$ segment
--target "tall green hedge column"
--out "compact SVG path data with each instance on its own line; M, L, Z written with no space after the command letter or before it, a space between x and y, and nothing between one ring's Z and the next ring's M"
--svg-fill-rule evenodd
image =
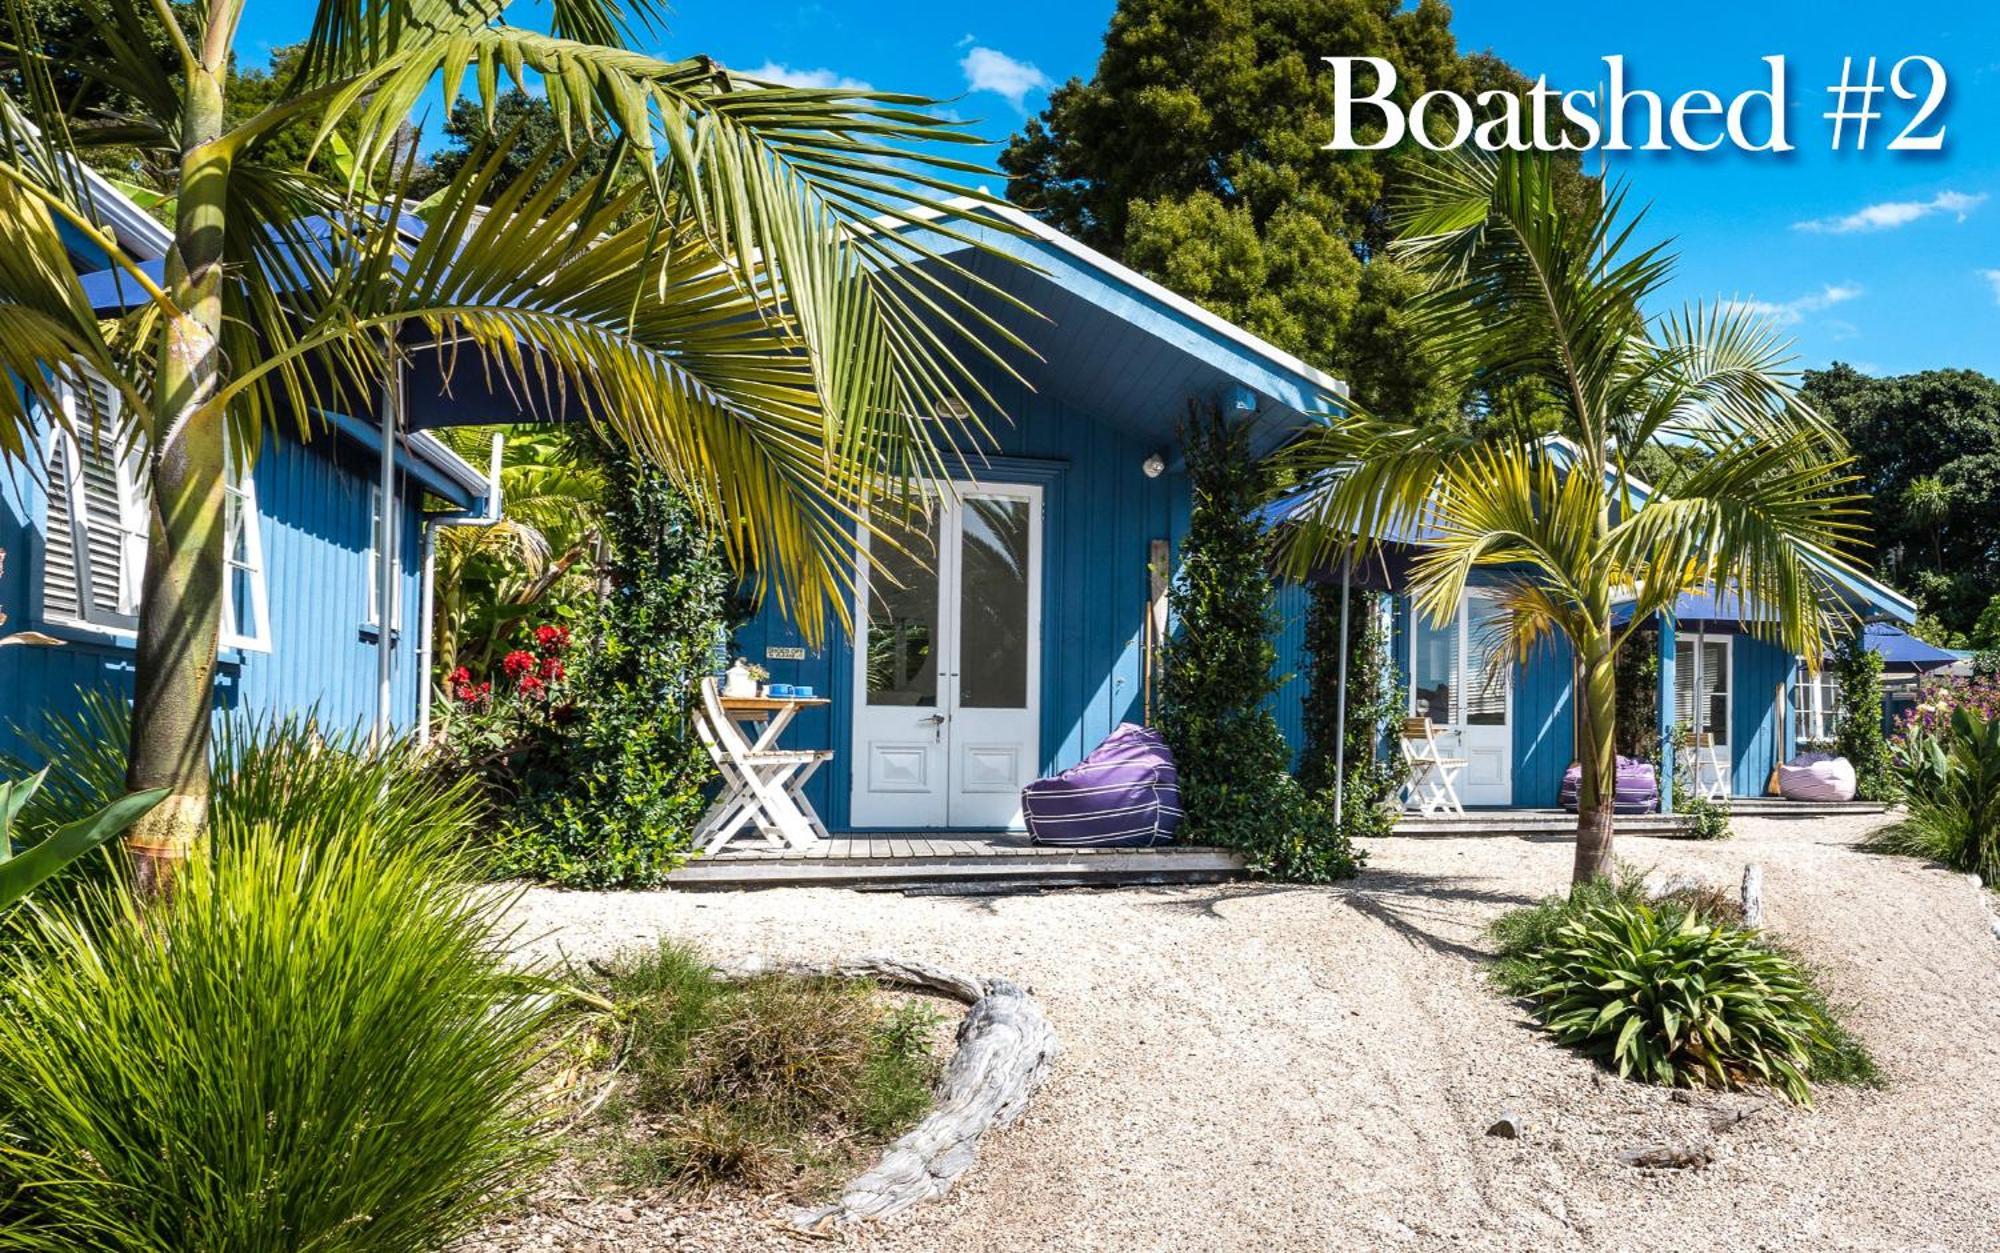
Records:
M1330 808L1311 797L1288 770L1292 753L1268 705L1281 684L1273 639L1275 592L1264 531L1254 513L1266 485L1265 471L1249 456L1245 426L1229 424L1218 406L1192 408L1183 435L1194 501L1172 596L1176 629L1162 649L1158 727L1174 751L1181 778L1185 841L1223 845L1242 850L1254 870L1297 881L1323 881L1353 875L1359 864L1347 836L1333 825Z

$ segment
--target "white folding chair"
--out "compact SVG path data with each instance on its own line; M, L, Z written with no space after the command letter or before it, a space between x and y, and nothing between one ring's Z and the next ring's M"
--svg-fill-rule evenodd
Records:
M1703 732L1694 736L1694 775L1697 794L1704 799L1727 802L1730 797L1729 764L1723 759L1714 734Z
M722 792L696 828L695 841L704 853L714 853L746 826L753 823L764 837L777 846L807 847L825 828L801 790L805 782L832 754L827 751L754 749L722 707L714 679L706 676L701 682L702 714L696 728L722 779Z
M1405 718L1401 740L1404 757L1410 768L1410 777L1405 786L1406 803L1428 817L1440 812L1463 815L1464 809L1456 789L1457 780L1468 765L1467 759L1444 757L1433 725L1428 717Z

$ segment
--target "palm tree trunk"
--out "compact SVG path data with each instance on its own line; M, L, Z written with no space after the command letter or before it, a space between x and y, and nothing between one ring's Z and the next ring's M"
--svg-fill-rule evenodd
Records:
M1606 637L1578 647L1577 684L1580 699L1577 749L1581 772L1573 886L1612 874L1616 777L1616 656Z
M223 127L223 87L228 35L217 41L210 30L209 51L189 75L175 243L166 263L167 288L182 311L166 325L159 366L149 490L150 538L139 613L132 737L126 783L131 790L166 787L169 797L137 822L127 840L140 890L149 895L164 891L197 847L207 819L210 723L224 581L225 422L218 414L181 424L184 418L214 397L220 385L224 201L231 160L215 143Z

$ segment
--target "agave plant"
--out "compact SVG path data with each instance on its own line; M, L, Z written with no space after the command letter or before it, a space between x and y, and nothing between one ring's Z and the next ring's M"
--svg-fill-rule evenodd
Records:
M47 768L26 779L0 782L0 911L12 906L66 867L124 832L141 816L165 797L163 788L121 797L86 817L61 826L22 851L15 851L14 823L42 787L48 772Z

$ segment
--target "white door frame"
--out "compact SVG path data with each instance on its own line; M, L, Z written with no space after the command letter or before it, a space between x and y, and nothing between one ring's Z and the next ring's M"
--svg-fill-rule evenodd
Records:
M1733 767L1735 756L1733 721L1735 692L1734 665L1734 636L1728 633L1708 634L1698 631L1677 636L1676 644L1688 644L1693 665L1683 668L1676 659L1675 675L1677 689L1684 679L1692 694L1691 705L1696 717L1690 728L1690 735L1699 735L1704 718L1701 685L1705 644L1718 644L1722 647L1723 709L1721 738L1717 746L1719 762L1712 766L1698 762L1696 769L1696 795L1703 794L1705 786L1712 783L1725 793L1733 793ZM1777 732L1781 746L1784 729L1781 723ZM1692 742L1687 751L1695 752Z
M1450 703L1456 717L1435 725L1447 756L1462 758L1468 763L1457 780L1461 801L1468 805L1508 805L1513 803L1512 778L1515 697L1512 662L1502 667L1503 721L1498 725L1470 725L1468 699L1475 681L1470 622L1470 598L1490 594L1491 589L1470 588L1462 595L1453 620L1456 641L1454 673L1448 678L1455 692ZM1405 712L1417 713L1417 678L1418 610L1413 602L1405 600L1410 606L1410 626L1405 657L1406 675Z
M935 642L936 705L923 707L871 706L868 702L869 535L864 529L858 543L851 721L850 826L866 829L1022 829L1020 790L1039 770L1045 493L1041 484L1003 482L924 484L939 508L935 568L938 599ZM964 502L982 498L1017 499L1029 506L1025 707L1012 710L962 707Z

